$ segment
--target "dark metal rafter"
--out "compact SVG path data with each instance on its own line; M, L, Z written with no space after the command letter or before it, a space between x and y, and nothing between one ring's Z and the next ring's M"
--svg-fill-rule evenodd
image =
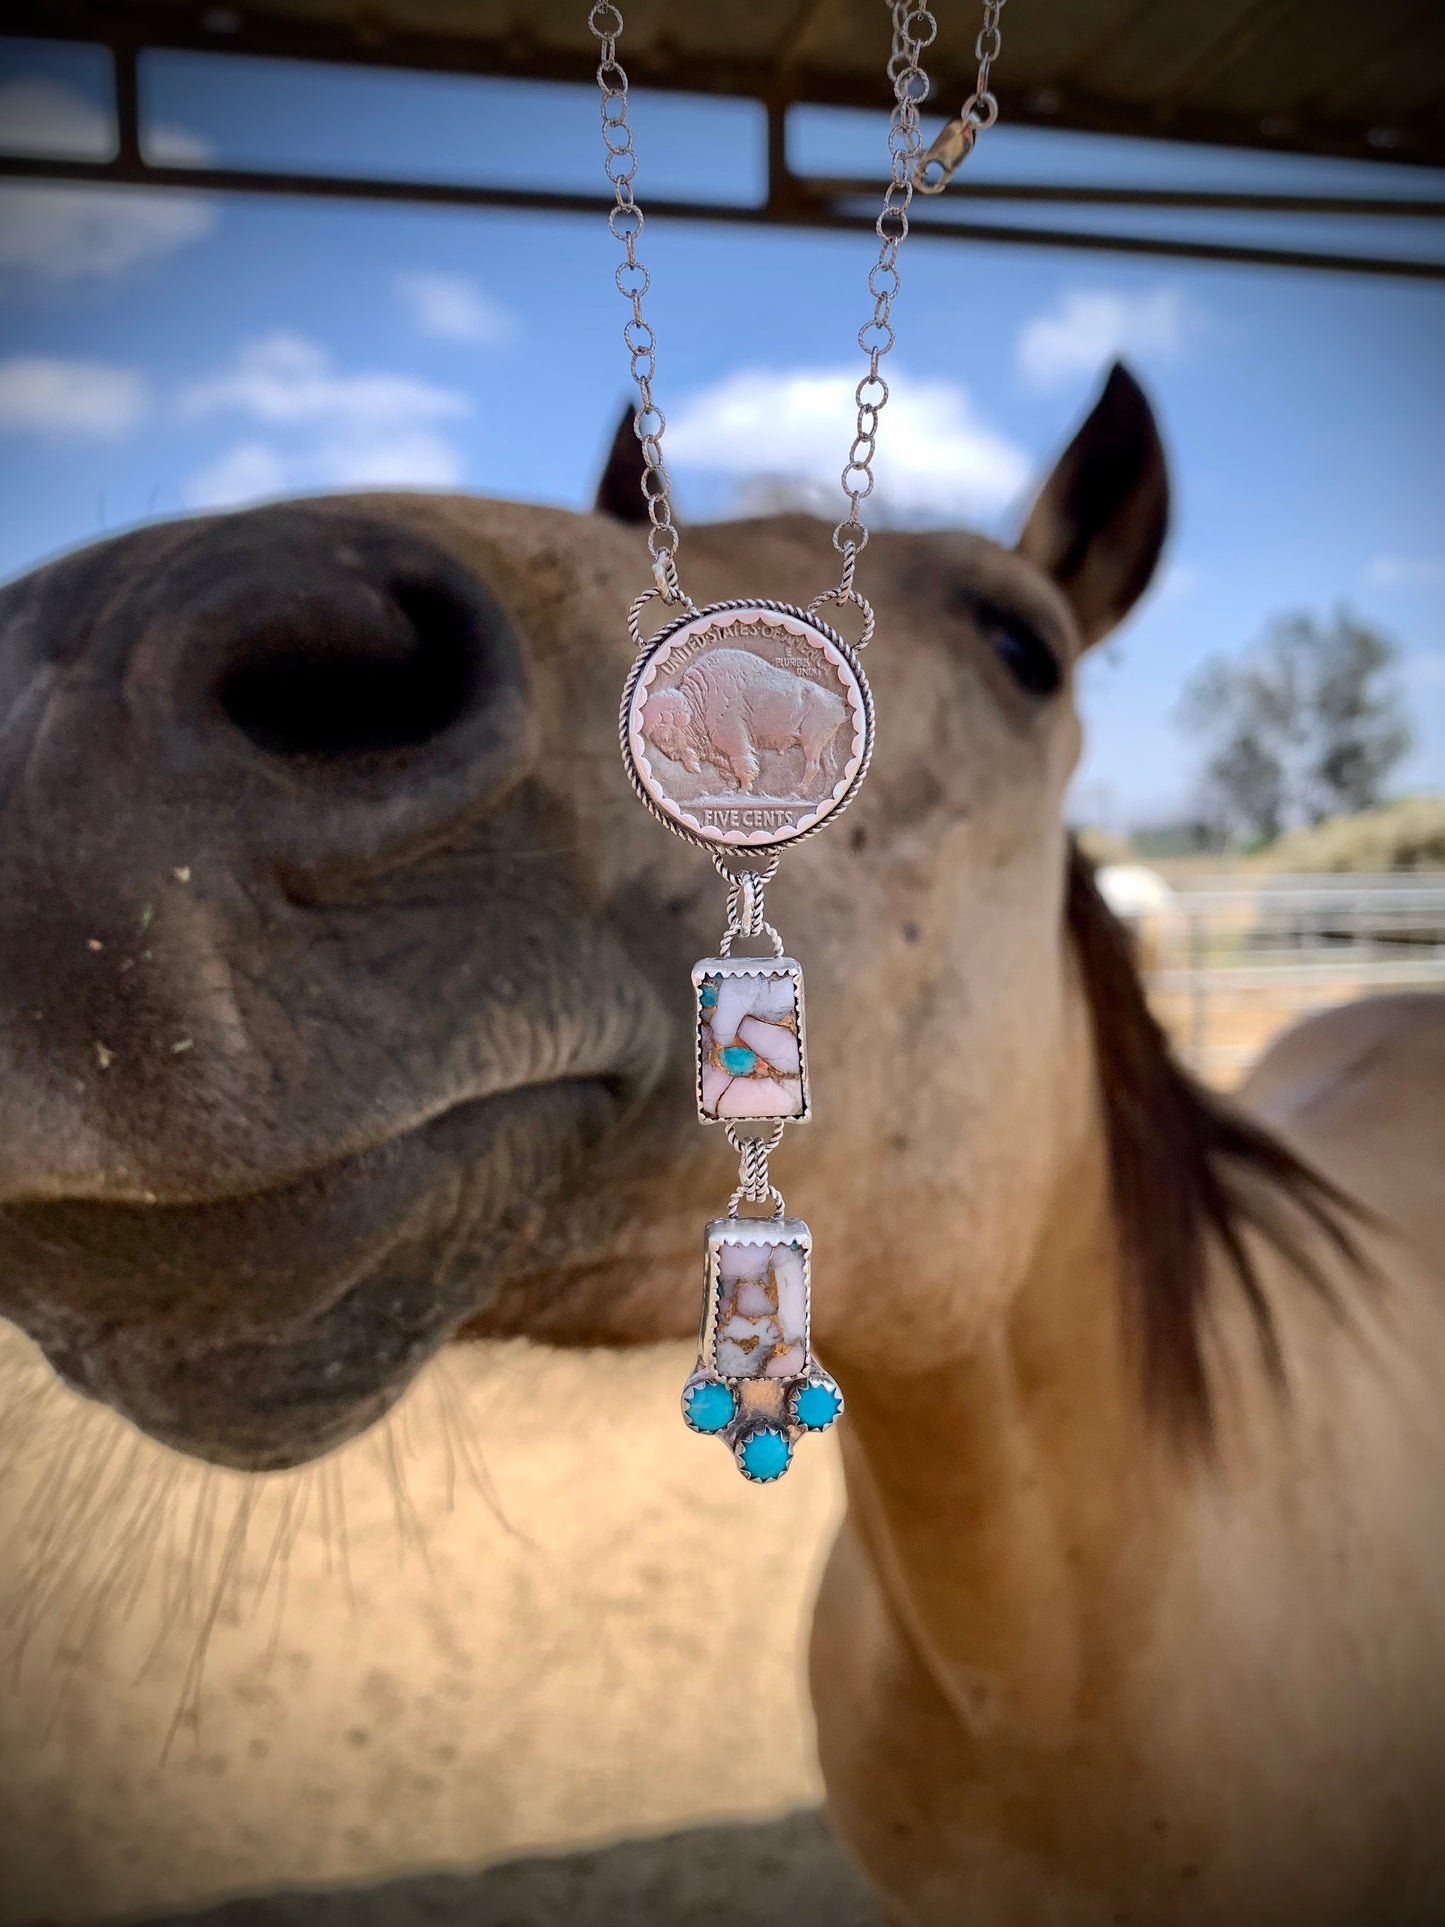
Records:
M403 48L394 33L369 36L357 25L349 38L296 21L280 36L273 23L253 18L222 39L204 28L204 11L186 14L140 6L98 8L71 0L52 0L41 11L50 32L104 40L113 57L118 142L116 155L105 162L0 155L0 177L27 180L562 212L595 213L598 196L462 183L354 177L304 171L152 165L144 157L138 62L146 47L224 49L295 58L457 71L457 49L411 35ZM1445 198L1112 187L1072 183L981 183L962 180L919 223L919 231L952 239L1445 281L1445 261L1423 253L1373 254L1336 247L1206 239L1175 231L1148 234L971 218L961 213L971 203L1216 212L1235 215L1364 216L1439 222L1445 215ZM787 164L787 111L800 99L826 98L806 64L809 40L829 0L795 0L778 31L764 104L767 117L767 196L761 205L650 199L649 213L697 221L844 229L871 228L876 181L801 178ZM709 93L747 93L743 74L730 75L728 61L708 61L705 76L656 42L628 59L633 79ZM479 72L517 74L545 64L534 43L512 35L501 48L465 42ZM1210 52L1215 60L1231 57L1236 43L1288 15L1301 0L1258 0ZM1027 120L1026 99L1005 98L1005 113ZM1071 125L1088 125L1077 95L1070 94ZM12 10L27 19L38 10L22 3ZM557 79L555 49L545 77Z
M313 196L319 198L596 215L600 203L596 196L514 188L218 168L2 159L0 176L38 181L160 187L244 194ZM1165 235L1135 235L949 218L920 226L917 232L954 240L1353 273L1396 278L1445 280L1445 261L1339 253L1335 251L1211 241ZM875 214L800 190L784 204L743 205L651 198L649 216L697 222L871 231ZM873 191L875 184L854 183L847 198ZM1186 197L1175 205L1209 205ZM1030 189L1015 190L1018 198L1032 198ZM1083 199L1089 190L1078 190L1073 199ZM811 184L795 180L798 191Z

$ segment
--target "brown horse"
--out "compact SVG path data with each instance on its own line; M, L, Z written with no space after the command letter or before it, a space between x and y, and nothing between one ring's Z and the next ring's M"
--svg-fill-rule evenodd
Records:
M1044 487L1014 551L965 534L880 534L867 557L881 633L869 659L882 725L875 770L847 822L787 861L771 906L806 964L820 1125L790 1141L776 1171L819 1235L815 1335L850 1400L842 1441L850 1508L816 1609L812 1681L831 1812L897 1921L1426 1921L1445 1909L1445 1418L1445 1002L1376 999L1307 1023L1275 1048L1233 1108L1201 1092L1168 1058L1120 935L1067 842L1059 809L1080 736L1070 690L1078 657L1123 618L1152 577L1167 519L1164 455L1139 389L1119 370ZM616 464L593 517L456 497L337 498L150 528L102 543L13 583L0 602L0 918L7 1056L0 1084L0 1309L35 1338L62 1377L184 1452L249 1469L303 1461L368 1425L449 1337L520 1333L571 1346L632 1344L692 1328L700 1225L727 1193L714 1142L691 1125L687 969L718 937L716 878L628 797L613 734L627 647L617 618L645 571ZM829 551L816 523L787 517L692 530L686 556L693 595L798 598Z

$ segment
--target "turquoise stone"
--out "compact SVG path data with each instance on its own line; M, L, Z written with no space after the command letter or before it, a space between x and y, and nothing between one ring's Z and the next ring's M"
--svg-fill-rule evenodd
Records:
M718 1000L718 989L716 983L706 982L700 990L699 1000L701 1007L706 1010L710 1010L716 1007Z
M692 1386L685 1395L685 1413L690 1424L699 1432L715 1433L724 1429L733 1419L736 1409L735 1395L727 1385L713 1381L700 1381Z
M830 1385L815 1381L800 1388L795 1395L793 1403L794 1414L800 1424L811 1430L823 1430L835 1421L841 1406L841 1400L836 1390Z
M756 1052L744 1045L734 1045L722 1049L719 1053L719 1060L724 1070L733 1076L747 1075L755 1068L759 1060Z
M770 1481L781 1476L787 1469L791 1455L791 1449L785 1434L773 1428L763 1428L751 1434L739 1449L739 1458L744 1470L753 1480Z

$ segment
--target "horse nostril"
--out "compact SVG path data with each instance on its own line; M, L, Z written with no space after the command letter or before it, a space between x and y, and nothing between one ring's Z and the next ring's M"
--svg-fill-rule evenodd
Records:
M483 644L473 612L444 587L416 579L389 583L369 621L357 622L355 609L313 604L305 621L267 622L223 675L216 694L225 716L258 748L277 757L333 759L421 747L464 718L478 699L483 678Z
M211 783L219 787L217 820L237 832L298 899L345 891L453 840L499 809L531 767L537 729L523 639L477 565L405 527L340 505L296 503L203 521L183 533L164 567L147 579L138 637L128 637L128 669L138 714L153 699L167 758L193 804Z

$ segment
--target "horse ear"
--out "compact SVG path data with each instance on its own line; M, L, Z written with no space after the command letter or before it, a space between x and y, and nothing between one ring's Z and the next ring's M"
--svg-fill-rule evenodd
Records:
M1115 628L1139 599L1154 574L1168 527L1169 489L1165 454L1150 405L1133 375L1116 362L1093 409L1057 463L1034 504L1018 542L1018 552L1054 579L1070 603L1087 647Z
M615 433L597 488L593 506L595 511L627 524L639 524L647 521L647 507L641 489L644 461L634 426L634 411L630 405L624 411Z

